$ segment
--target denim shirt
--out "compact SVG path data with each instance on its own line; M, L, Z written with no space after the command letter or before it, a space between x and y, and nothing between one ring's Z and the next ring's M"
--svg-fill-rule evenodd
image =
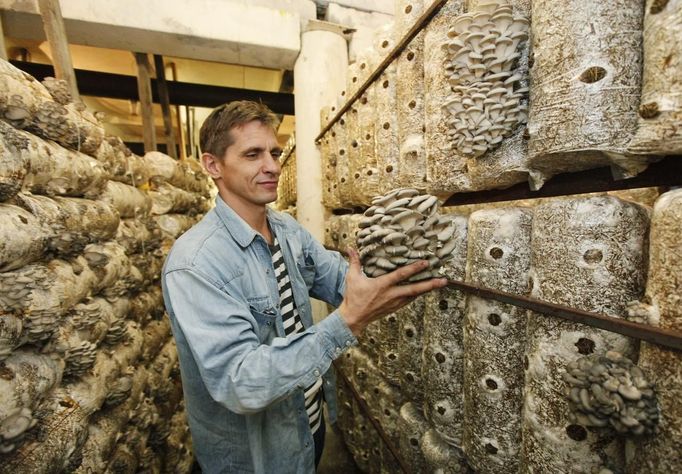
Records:
M279 292L267 242L217 196L215 207L196 225L176 241L167 258L162 275L163 296L177 346L189 425L192 433L194 453L205 473L314 473L314 447L302 391L322 374L324 391L331 423L336 419L335 390L331 362L357 341L337 310L313 325L309 295L338 307L343 297L347 264L338 253L327 251L290 216L269 210L267 216L272 231L279 241L292 286L293 294L305 331L285 337L279 305Z

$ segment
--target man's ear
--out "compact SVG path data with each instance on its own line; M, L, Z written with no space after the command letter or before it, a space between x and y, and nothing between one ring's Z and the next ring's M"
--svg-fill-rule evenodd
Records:
M203 153L201 156L201 161L203 165L207 172L212 178L217 179L221 177L221 163L219 159L214 155L209 153Z

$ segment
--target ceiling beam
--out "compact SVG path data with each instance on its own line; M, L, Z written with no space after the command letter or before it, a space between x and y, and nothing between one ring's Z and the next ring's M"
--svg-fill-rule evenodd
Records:
M172 81L167 81L170 104L213 108L224 103L236 100L248 100L261 102L269 107L275 114L294 115L294 97L293 93L263 91ZM76 78L81 95L99 97L130 100L139 100L136 77L132 76L76 69ZM54 68L50 65L12 60L12 64L39 80L49 76L54 77ZM152 79L152 100L156 103L160 103L157 91L156 79Z

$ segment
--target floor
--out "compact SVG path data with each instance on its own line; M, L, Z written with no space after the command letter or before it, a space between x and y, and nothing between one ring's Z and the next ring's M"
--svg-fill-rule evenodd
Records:
M339 473L348 474L354 474L362 472L357 467L354 462L351 455L344 444L341 433L338 430L327 425L326 437L325 442L325 446L320 464L316 474L335 474Z

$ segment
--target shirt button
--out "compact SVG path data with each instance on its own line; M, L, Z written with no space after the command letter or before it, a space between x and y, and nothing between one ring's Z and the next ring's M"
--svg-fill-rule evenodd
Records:
M351 345L351 341L349 340L348 339L345 343L346 347L352 346Z
M310 446L310 443L308 442L306 442L305 445L306 448Z
M320 371L316 369L315 369L313 373L315 376L319 377L320 375Z

